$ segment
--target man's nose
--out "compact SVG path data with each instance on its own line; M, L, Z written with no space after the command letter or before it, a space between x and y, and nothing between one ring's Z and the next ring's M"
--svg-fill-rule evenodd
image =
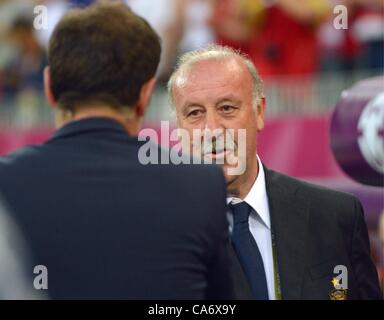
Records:
M215 111L211 110L213 111L208 111L206 114L205 128L210 130L221 129L221 124L219 115Z

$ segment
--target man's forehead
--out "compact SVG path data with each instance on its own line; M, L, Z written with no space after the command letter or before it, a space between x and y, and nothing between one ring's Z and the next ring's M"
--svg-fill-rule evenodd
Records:
M243 63L237 59L230 57L232 58L220 59L212 59L196 62L191 65L188 65L182 68L176 78L175 87L182 88L184 87L197 86L203 83L210 83L214 86L216 84L230 84L247 75L248 71Z

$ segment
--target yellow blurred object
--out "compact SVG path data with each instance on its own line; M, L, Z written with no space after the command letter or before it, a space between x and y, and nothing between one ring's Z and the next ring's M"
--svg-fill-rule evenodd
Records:
M312 9L316 17L324 17L331 13L331 2L328 0L305 0L308 2L308 6Z
M263 0L240 0L240 4L239 7L241 11L241 13L245 20L246 26L252 30L253 30L257 27L256 26L262 22L265 10L265 5Z

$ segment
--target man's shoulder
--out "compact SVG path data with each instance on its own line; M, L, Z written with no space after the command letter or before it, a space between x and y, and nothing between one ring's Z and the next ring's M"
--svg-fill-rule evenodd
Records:
M279 197L281 192L288 196L290 201L298 202L305 205L303 206L309 209L313 220L317 226L322 224L327 225L337 223L341 230L348 230L348 235L352 231L356 223L361 217L363 210L360 201L354 195L321 186L294 178L271 170L267 170L266 179L269 184L280 185L274 189L275 197Z
M151 167L156 172L167 172L168 175L181 179L186 183L190 180L198 181L200 183L205 183L209 185L219 182L226 185L223 171L220 166L212 164L205 164L190 155L185 155L181 156L181 154L177 153L173 150L161 146L151 142L151 147L157 150L156 155L151 161L147 161L143 163L142 159L140 159L140 152L138 155L138 163L144 168ZM148 165L144 163L149 162Z
M74 165L91 167L95 161L104 163L103 168L120 168L122 174L126 174L129 180L130 172L135 171L135 176L140 176L142 180L147 181L156 179L164 182L165 188L176 185L186 190L192 190L196 193L206 192L210 194L217 192L219 186L225 187L225 179L221 168L215 165L186 163L175 164L171 161L164 163L159 162L151 163L141 163L138 154L133 155L137 150L135 146L131 149L127 149L121 148L113 154L108 153L98 145L92 145L91 151L77 148L75 144L71 145L67 144L63 146L57 143L50 143L49 141L43 144L27 146L5 156L0 157L0 176L3 178L7 177L14 178L26 173L37 177L40 175L45 177L48 167L50 172L55 172L59 175L63 168ZM100 170L100 166L96 166L95 171ZM161 158L161 150L158 157ZM90 158L93 162L88 163Z
M23 166L24 164L37 159L43 154L43 149L41 145L30 145L32 146L27 146L17 150L4 156L0 156L0 172L3 170L8 170L19 166Z
M204 194L212 196L219 195L221 196L226 193L226 184L223 171L218 165L198 164L182 164L178 165L172 164L168 165L149 165L153 167L153 172L166 172L167 182L176 184L181 187L186 191L190 191L197 195L200 194Z
M314 203L324 206L330 205L339 207L343 205L355 205L356 201L359 202L359 201L354 195L305 181L268 169L266 170L267 182L268 183L278 184L281 189L288 190L293 194L298 197Z

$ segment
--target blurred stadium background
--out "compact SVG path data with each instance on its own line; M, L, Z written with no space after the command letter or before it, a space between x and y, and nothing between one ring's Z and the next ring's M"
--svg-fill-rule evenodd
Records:
M383 75L383 64L384 12L382 0L157 0L124 0L133 10L146 18L159 33L163 42L163 55L158 74L159 81L144 126L159 129L161 120L174 120L172 111L169 105L165 86L178 54L215 42L241 49L254 61L264 81L267 101L267 122L259 143L259 152L266 165L278 171L333 188L353 193L363 202L370 234L373 255L382 278L384 267L384 230L379 231L379 218L384 229L384 209L383 189L379 187L365 186L354 181L342 171L335 160L330 145L330 121L333 110L343 91L360 80ZM42 71L47 62L46 49L50 33L61 16L71 7L89 5L92 0L0 0L0 155L4 155L26 144L43 142L53 131L52 114L44 99ZM33 7L43 4L48 8L48 29L35 30L33 26ZM334 7L341 4L348 8L348 29L335 29L333 22L336 16L333 12Z

